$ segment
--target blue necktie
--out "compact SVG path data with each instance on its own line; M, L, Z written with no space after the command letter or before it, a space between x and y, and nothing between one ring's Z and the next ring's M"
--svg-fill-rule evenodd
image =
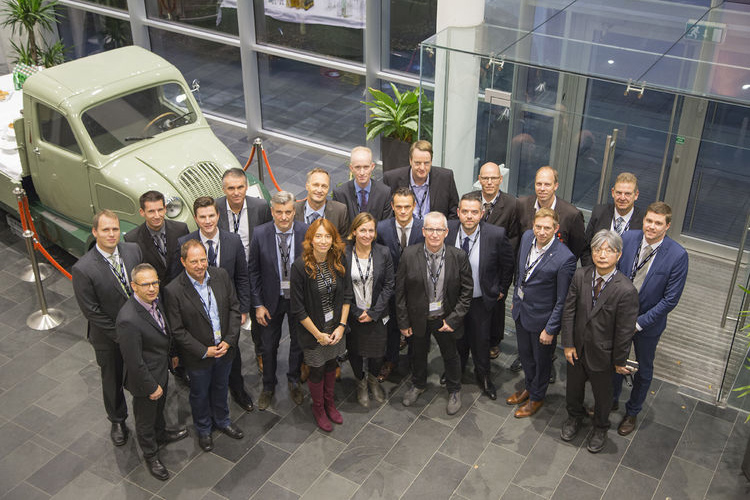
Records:
M470 249L469 244L469 238L467 235L464 239L461 247L463 251L464 251L468 254Z
M207 240L207 243L209 247L208 250L207 254L209 266L216 267L216 253L214 249L214 242L211 240Z

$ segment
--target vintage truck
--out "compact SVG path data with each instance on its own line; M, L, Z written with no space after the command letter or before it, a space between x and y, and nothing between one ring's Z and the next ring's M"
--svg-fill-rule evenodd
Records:
M4 133L0 130L0 208L17 215L17 202L12 190L21 185L29 195L30 207L38 232L43 239L56 244L75 256L82 256L94 242L90 230L92 216L100 209L111 209L120 216L122 233L141 223L138 200L143 192L153 189L163 192L167 201L167 217L195 226L191 213L193 200L202 195L221 196L221 174L229 168L241 166L236 158L213 133L197 104L192 91L179 70L162 58L144 49L132 46L86 57L38 72L26 80L21 91L13 92L10 76L0 77L0 88L10 93L0 104L0 129L7 127ZM248 175L249 195L268 198L268 192L256 178Z

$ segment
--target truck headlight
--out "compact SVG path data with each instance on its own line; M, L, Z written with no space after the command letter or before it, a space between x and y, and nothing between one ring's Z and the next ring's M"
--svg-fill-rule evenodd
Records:
M182 200L178 197L175 196L168 199L166 205L166 215L170 218L175 218L179 216L183 208L183 204Z

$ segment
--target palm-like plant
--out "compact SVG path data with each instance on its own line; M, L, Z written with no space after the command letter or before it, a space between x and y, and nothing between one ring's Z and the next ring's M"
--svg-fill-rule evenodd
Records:
M432 134L432 126L433 104L426 96L421 88L405 92L399 92L394 84L390 83L395 99L384 92L373 88L367 88L373 97L374 101L361 101L370 109L370 120L365 125L367 132L366 139L370 140L380 135L391 138L395 138L410 143L414 141L417 135L424 139L429 139ZM421 101L421 134L419 133L420 119L420 99Z
M58 15L55 8L58 4L58 0L4 0L4 4L0 12L3 19L1 25L5 27L10 26L13 34L18 30L19 34L26 33L28 41L27 45L29 57L35 62L39 62L40 50L36 38L35 27L38 26L48 31L52 31L58 20Z

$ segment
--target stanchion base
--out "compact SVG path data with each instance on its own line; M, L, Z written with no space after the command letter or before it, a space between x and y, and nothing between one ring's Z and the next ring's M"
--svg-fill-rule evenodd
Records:
M35 281L32 264L29 264L24 267L18 278L25 282L33 283ZM49 277L52 273L52 267L47 264L43 263L38 263L39 268L40 280L44 280Z
M62 311L55 309L48 309L47 314L43 314L41 310L32 313L27 319L26 323L28 327L36 330L45 331L56 327L63 323L65 319L64 313Z

